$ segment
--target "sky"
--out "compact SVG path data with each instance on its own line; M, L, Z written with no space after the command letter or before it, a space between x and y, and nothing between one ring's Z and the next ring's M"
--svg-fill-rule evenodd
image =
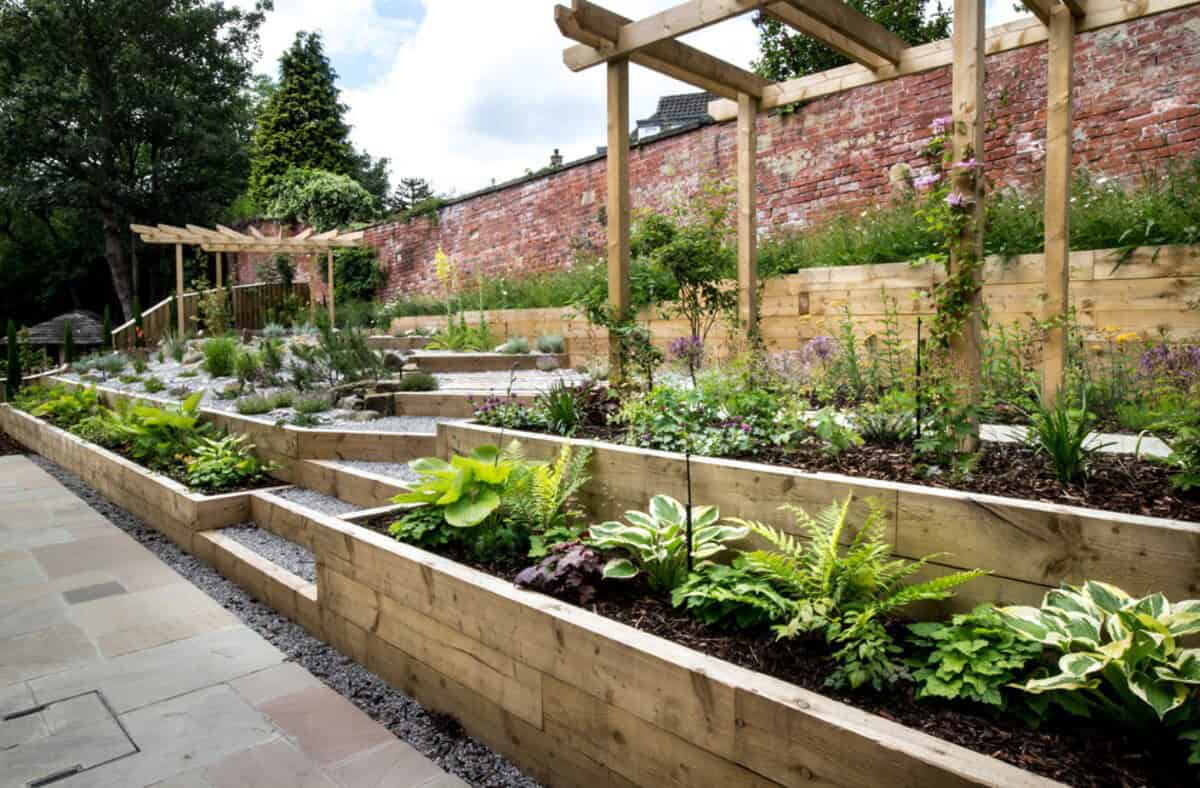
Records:
M346 104L353 142L373 155L389 157L393 183L402 177L424 177L441 193L460 195L547 165L556 147L568 161L593 153L605 140L604 67L573 73L562 63L562 50L569 44L552 21L555 0L276 0L261 32L262 56L257 67L261 73L277 76L278 58L300 30L321 32ZM746 68L757 53L757 36L749 14L684 37L685 42ZM692 92L695 88L634 65L631 74L631 121L653 114L659 95ZM601 4L630 18L640 18L677 4L682 0L601 0ZM994 25L1016 18L1012 0L989 0L987 24ZM233 0L238 5L251 7L254 0Z

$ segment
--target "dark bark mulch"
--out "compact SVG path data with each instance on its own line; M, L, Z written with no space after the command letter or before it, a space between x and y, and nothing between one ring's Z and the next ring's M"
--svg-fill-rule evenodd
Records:
M885 692L831 690L823 684L834 668L827 645L816 639L777 640L770 631L728 632L704 625L634 581L624 585L609 582L599 587L600 597L587 608L593 612L714 657L803 687L955 744L1079 788L1130 788L1137 786L1172 788L1196 785L1193 771L1186 765L1187 752L1170 734L1152 739L1111 728L1100 727L1078 718L1058 718L1035 731L1019 718L976 705L916 698L913 685L905 683ZM442 556L511 582L529 561L510 560L482 561L457 546L435 550ZM385 534L394 517L382 517L363 525ZM894 633L901 638L906 631L900 625Z
M5 432L0 429L0 456L4 456L25 454L29 453L27 449L20 444Z

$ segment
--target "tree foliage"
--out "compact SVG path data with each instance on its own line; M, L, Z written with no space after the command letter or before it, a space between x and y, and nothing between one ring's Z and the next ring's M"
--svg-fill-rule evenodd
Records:
M336 74L325 54L320 34L299 31L291 47L282 56L280 62L280 79L257 118L250 178L250 195L259 206L271 204L277 184L293 169L320 170L339 175L349 175L355 171L355 153L348 140L349 126L344 122L345 105L340 102L340 92L335 83Z
M423 178L411 177L401 178L391 199L389 209L397 212L410 210L421 203L427 201L435 195L429 182Z
M133 311L128 222L203 222L240 191L249 165L245 151L250 125L248 83L264 11L271 8L270 0L261 0L249 11L215 0L99 0L92 2L49 0L0 1L0 168L6 175L0 194L0 210L14 219L5 235L26 245L38 236L69 248L75 240L87 246L66 259L79 269L103 256L125 316Z
M377 215L378 205L374 197L362 186L348 175L319 170L293 168L275 183L271 190L265 213L268 218L307 224L321 232L354 222L367 220Z
M786 80L838 67L850 62L845 56L829 48L813 38L797 33L793 29L773 18L760 13L755 19L760 38L760 58L753 63L754 70L771 81ZM943 8L940 0L885 0L845 0L852 6L911 44L917 45L949 37L951 14Z

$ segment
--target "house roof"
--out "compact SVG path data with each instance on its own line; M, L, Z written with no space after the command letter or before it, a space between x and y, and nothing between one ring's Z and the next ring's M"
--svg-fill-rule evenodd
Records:
M72 324L74 342L78 345L101 345L103 332L102 319L95 313L81 310L69 312L34 326L28 329L28 340L31 345L60 345L63 341L65 326L68 321Z
M708 103L716 98L713 94L706 92L691 93L660 96L655 113L648 118L638 121L638 125L654 125L673 126L699 120L708 119Z

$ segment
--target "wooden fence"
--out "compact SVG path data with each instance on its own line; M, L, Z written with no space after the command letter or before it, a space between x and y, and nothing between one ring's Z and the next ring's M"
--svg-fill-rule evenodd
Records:
M883 337L890 309L893 323L903 341L915 340L917 318L933 315L932 290L945 274L940 266L895 263L873 265L815 268L764 281L761 302L761 330L771 351L799 350L815 335L837 335L848 310L857 335L866 342ZM1114 250L1071 252L1070 298L1087 341L1105 341L1120 333L1136 333L1147 338L1164 334L1174 341L1200 341L1200 246L1169 246L1138 249L1127 255ZM983 298L991 325L1028 324L1039 315L1044 294L1042 254L1006 258L992 257L986 261ZM569 307L486 312L488 323L497 338L559 334L566 338L573 366L607 352L607 335ZM655 344L665 348L672 339L689 335L688 322L671 316L662 305L643 309L638 317L651 329ZM445 326L445 316L421 316L394 319L392 333L427 326ZM708 336L709 351L722 355L737 343L719 323ZM469 312L468 321L479 321L480 312Z
M231 325L236 329L260 330L268 321L269 310L279 306L290 296L294 296L302 307L307 307L309 300L309 288L307 283L296 283L289 285L281 283L257 283L230 287L232 299L230 314ZM171 306L176 297L170 296L143 312L142 326L145 344L152 345L156 343L169 331L175 328ZM128 349L136 345L136 323L131 320L113 330L113 345L119 349ZM197 325L200 292L185 292L182 298L182 306L185 326L190 330Z

